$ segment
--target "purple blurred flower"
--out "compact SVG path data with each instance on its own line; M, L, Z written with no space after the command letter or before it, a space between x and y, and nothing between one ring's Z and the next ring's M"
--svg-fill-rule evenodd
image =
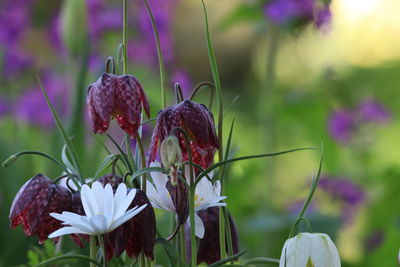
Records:
M387 109L382 105L376 101L372 99L368 99L362 102L361 102L357 109L358 109L359 115L362 120L368 122L381 123L385 123L389 121L391 117L391 115Z
M0 10L0 44L7 45L14 45L19 39L23 32L30 25L31 5L32 1L28 0L9 0L2 3Z
M6 102L2 96L1 95L0 102L0 118L7 114L10 108L8 104Z
M4 62L3 71L4 75L9 76L14 76L18 74L18 73L27 69L33 64L33 60L32 58L28 53L16 46L11 46L6 49L4 57Z
M183 94L184 98L189 97L189 94L190 92L193 88L193 82L187 71L183 69L176 69L173 73L171 78L171 82L172 86L177 82L179 83L182 89Z
M335 111L330 115L328 123L329 133L333 138L341 143L345 144L349 143L352 139L355 129L357 125L355 117L353 113L344 109L340 109Z
M364 245L365 243L365 249L367 253L371 253L382 244L385 238L384 231L379 229L380 230L376 230L369 234L365 240Z
M109 5L106 5L106 2L103 0L87 0L88 20L88 25L89 33L91 40L95 40L99 38L102 34L108 31L117 30L121 29L123 20L122 19L122 11L120 7L115 8Z
M43 127L48 129L54 125L54 121L40 89L41 88L36 87L26 91L16 102L14 107L14 111L17 118L25 122ZM42 81L53 104L61 115L65 115L68 111L68 107L66 98L68 98L68 90L67 81L63 77L55 76L49 73L43 77Z
M353 205L358 205L363 202L365 198L365 194L363 189L356 185L348 179L344 178L337 178L326 176L320 178L319 184L319 188L325 191L330 193L339 200L343 201L348 204Z
M363 189L349 180L345 178L336 178L328 176L322 177L321 178L318 185L320 189L328 193L335 199L342 203L342 218L344 222L351 222L356 212L359 207L365 200L365 193Z
M313 19L313 10L314 0L275 0L266 4L264 11L266 16L275 23L280 24L284 24L294 19Z
M330 25L332 14L329 6L325 6L320 10L318 11L315 19L315 23L318 28L322 28L326 26L326 25Z

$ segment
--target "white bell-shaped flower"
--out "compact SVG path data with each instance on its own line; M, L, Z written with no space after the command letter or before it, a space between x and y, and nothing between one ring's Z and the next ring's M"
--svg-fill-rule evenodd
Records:
M294 237L287 240L282 251L279 267L340 267L341 265L338 250L328 235L321 233L299 233Z

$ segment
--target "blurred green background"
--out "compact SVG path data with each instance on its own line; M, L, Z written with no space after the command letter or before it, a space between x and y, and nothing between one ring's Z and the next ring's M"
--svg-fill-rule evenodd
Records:
M338 247L343 266L397 266L400 241L400 153L399 130L400 99L398 92L400 81L400 3L396 0L334 0L329 5L332 18L323 25L317 25L312 18L295 14L284 22L274 20L268 8L274 1L207 0L212 33L223 88L225 141L232 120L235 119L233 142L235 156L272 152L301 147L324 147L324 159L321 182L307 215L312 225L312 232L328 232ZM2 0L0 8L0 160L20 150L40 150L60 158L62 143L40 91L35 82L35 74L40 76L77 146L85 177L92 177L107 154L92 134L85 104L86 89L104 70L104 63L108 56L113 56L121 40L122 14L122 1L88 0L74 5L65 1ZM227 175L227 203L239 230L240 247L247 250L244 259L259 256L278 258L293 221L306 196L320 156L318 152L304 151L268 159L258 159L232 164ZM180 81L186 98L197 83L206 80L212 81L205 42L203 14L200 1L186 0L152 0L151 4L158 24L167 70L169 104L174 104L173 82ZM13 198L23 183L39 172L53 178L60 175L59 170L44 159L25 155L8 168L0 168L0 266L16 266L28 263L28 250L37 244L37 237L25 237L21 227L10 230L8 214ZM152 118L156 116L161 104L157 58L152 31L142 1L129 1L129 72L141 82L150 101ZM109 133L120 141L124 136L113 122ZM203 90L195 100L207 104L210 92ZM144 128L146 145L151 135L152 126ZM159 225L168 221L160 215ZM281 15L286 11L281 9L275 12ZM74 246L65 240L66 248Z

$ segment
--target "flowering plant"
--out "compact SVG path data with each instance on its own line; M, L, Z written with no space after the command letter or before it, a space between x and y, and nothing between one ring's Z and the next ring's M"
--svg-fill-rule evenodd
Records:
M215 54L208 25L206 6L203 1L208 52L214 83L200 83L190 98L184 100L180 85L176 84L177 105L167 106L164 61L156 23L149 3L144 0L153 28L160 66L162 109L155 119L143 120L143 113L150 117L150 108L145 89L133 75L128 74L127 57L127 10L128 0L123 0L123 40L117 50L120 57L107 59L105 71L98 80L90 85L87 91L87 104L94 134L103 134L108 130L110 122L113 118L126 134L124 139L125 149L109 135L108 136L120 153L107 155L96 172L89 177L84 176L73 140L68 134L39 77L38 82L65 144L61 153L62 161L40 151L24 151L14 154L4 162L2 166L8 166L22 155L33 154L47 158L61 168L62 175L52 180L41 174L34 176L22 187L15 197L10 213L11 227L23 224L27 236L37 235L40 243L49 238L60 244L61 236L69 235L78 246L83 246L82 239L90 241L90 255L67 254L46 260L38 265L48 265L60 260L73 259L87 260L91 265L106 266L116 258L121 266L134 265L138 259L141 266L152 266L155 256L154 246L159 243L168 255L171 265L194 266L204 262L213 266L221 266L229 262L240 261L245 251L240 251L234 217L229 212L226 200L225 179L227 165L237 161L276 156L297 151L316 150L312 148L299 148L278 152L232 158L230 151L233 126L232 122L227 143L223 139L223 114L222 91ZM205 85L212 87L216 92L218 109L216 126L211 108L193 101L194 96ZM305 214L318 184L322 163L321 156L318 173L313 181L309 194L290 231L289 238L293 238L301 221L308 222ZM167 238L158 230L154 208L164 209L174 214L171 223L171 233ZM315 258L312 252L307 264L326 267L334 247L332 241L327 248L320 247L321 255ZM146 157L141 127L154 120L156 123ZM248 259L243 265L249 265L256 262L279 264L279 260L270 258ZM302 252L292 246L286 251L286 245L283 252L288 261L287 266L291 266L291 256ZM111 166L113 173L97 177ZM64 178L68 179L65 186L58 182ZM135 142L135 152L133 152L131 141ZM219 155L214 164L215 152ZM335 266L341 265L335 258ZM117 67L122 59L122 68Z

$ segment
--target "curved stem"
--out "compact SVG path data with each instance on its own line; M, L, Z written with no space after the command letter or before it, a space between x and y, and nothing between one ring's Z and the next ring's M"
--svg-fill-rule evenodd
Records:
M141 156L141 160L142 168L146 168L146 161L144 149L141 137L140 138L140 134L137 134L136 138L138 147L139 147L140 154ZM147 178L146 173L143 173L141 182L141 188L144 193L146 193L146 184Z
M211 111L211 109L212 105L214 96L214 92L215 88L214 84L208 81L204 81L196 85L196 87L194 88L190 97L189 100L193 100L193 99L196 95L202 88L207 87L211 89L210 92L210 99L209 104L208 106Z
M97 253L96 244L96 236L92 236L91 234L90 239L90 257L91 259L95 259L96 257L96 251ZM94 267L97 265L92 262L90 263L90 267Z
M175 89L175 93L177 102L177 104L183 101L183 95L181 86L177 81L174 85Z
M123 0L123 38L122 42L123 50L123 73L124 75L127 74L127 36L127 32L128 24L127 26L128 16L128 11L127 0Z
M161 47L158 30L155 21L151 8L148 2L148 0L144 0L144 3L146 7L149 17L150 18L156 42L159 65L160 77L161 88L162 108L166 108L166 101L165 80L165 72L164 61L162 53Z

